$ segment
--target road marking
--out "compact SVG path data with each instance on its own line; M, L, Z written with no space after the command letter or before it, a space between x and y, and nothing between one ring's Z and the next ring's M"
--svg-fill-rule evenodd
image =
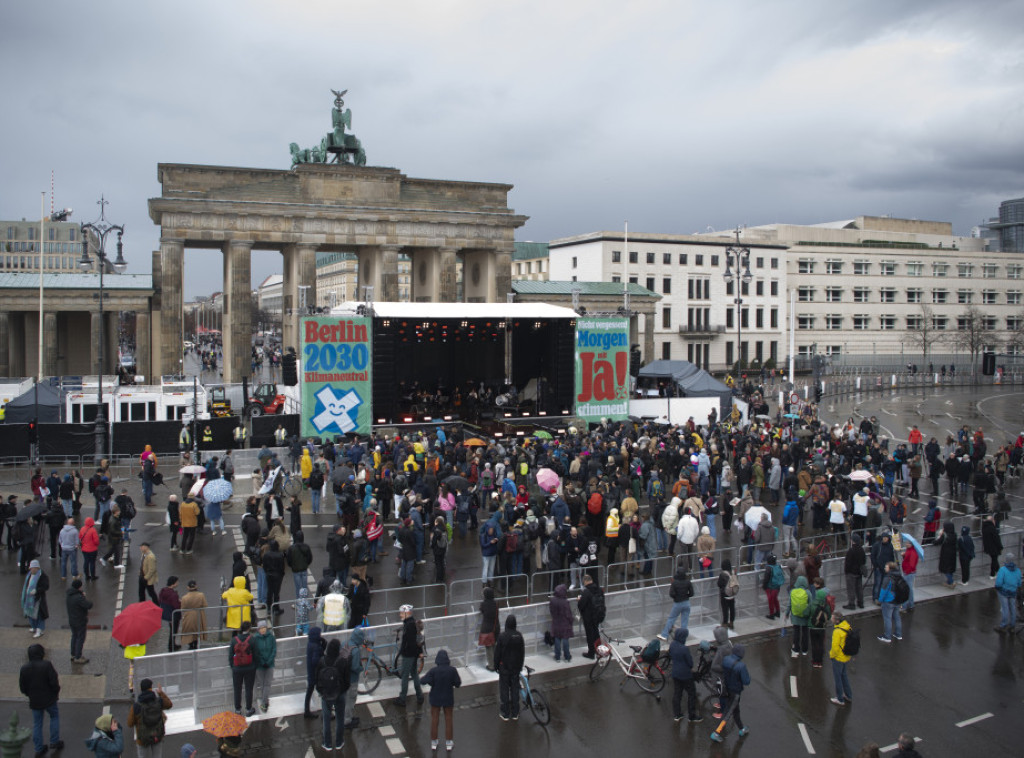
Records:
M278 729L282 731L286 729L290 726L285 719L286 718L282 715L275 721L274 726Z
M367 706L371 716L374 718L381 718L385 716L385 711L380 702L376 701L371 701Z
M992 717L995 715L989 712L954 724L959 728L961 728L969 726Z
M307 750L307 752L304 757L305 758L315 758L315 755L313 751L313 748L310 746Z
M791 698L798 698L797 680L797 676L790 676L790 680Z
M390 725L384 725L379 728L381 735L385 737L391 737L396 735L394 727Z
M385 740L389 751L393 755L397 755L405 751L400 739L396 738L389 738Z
M879 748L880 753L884 753L891 752L895 750L899 747L898 743L894 743L884 747ZM915 737L915 746L924 740L921 738Z
M815 750L810 740L805 724L799 722L798 727L805 745L806 749L809 754L815 754Z

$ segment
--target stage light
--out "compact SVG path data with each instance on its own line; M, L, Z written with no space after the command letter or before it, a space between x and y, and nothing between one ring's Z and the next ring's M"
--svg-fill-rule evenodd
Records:
M562 415L569 415L569 410L565 409L564 409L561 411Z
M451 421L453 416L447 415L443 417L444 422L445 421Z
M546 411L540 411L538 415L541 416L547 416Z
M424 416L423 420L426 422L428 422L432 421L432 417L430 416Z
M390 327L391 323L390 320L386 319L382 322L383 327Z
M494 432L493 436L496 438L500 438L504 437L504 434L501 432Z
M384 424L386 423L386 419L382 418L378 418L377 421L378 424Z
M516 434L516 436L525 436L525 432L521 431L517 431Z
M464 320L461 323L461 327L464 328L465 328L468 326L468 322Z
M413 418L411 417L403 417L403 422L406 423L411 423L413 422Z
M504 417L506 417L507 418L512 416L512 414L510 413L504 413Z
M529 416L529 414L528 412L524 412L523 411L522 416L525 416L523 417Z

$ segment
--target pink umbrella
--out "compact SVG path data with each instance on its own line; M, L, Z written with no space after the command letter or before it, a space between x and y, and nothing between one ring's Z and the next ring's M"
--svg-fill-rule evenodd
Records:
M557 488L560 482L559 476L553 470L546 468L542 468L537 471L536 478L537 482L540 488L546 492L554 492Z

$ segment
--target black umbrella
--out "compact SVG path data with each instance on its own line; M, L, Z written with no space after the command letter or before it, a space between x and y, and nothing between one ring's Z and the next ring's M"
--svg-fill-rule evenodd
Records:
M26 506L17 513L16 520L20 522L42 515L46 510L46 506L41 503L34 503Z
M470 486L468 480L461 476L457 475L450 475L442 481L452 490L457 490L464 493L468 491Z
M348 465L342 464L337 464L330 476L331 483L341 486L348 482L348 477L354 473Z

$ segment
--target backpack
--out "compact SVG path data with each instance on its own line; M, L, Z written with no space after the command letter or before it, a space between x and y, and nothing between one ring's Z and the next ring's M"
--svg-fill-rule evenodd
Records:
M783 569L778 565L776 564L771 566L771 577L769 581L769 588L773 589L777 589L783 586L785 579Z
M235 667L250 666L253 662L253 653L251 637L247 635L244 637L236 637L233 650L232 665Z
M905 579L902 575L897 574L892 577L891 587L894 597L893 603L897 604L901 604L909 600L910 592L909 586Z
M507 533L504 546L504 551L507 553L513 553L518 552L519 544L518 533L514 531L511 531Z
M538 520L534 520L526 522L525 531L525 536L530 541L536 540L540 534L541 526L541 522Z
M806 589L797 587L792 591L790 599L790 612L793 617L800 618L806 618L808 611L809 596Z
M439 550L446 550L448 546L448 535L447 524L446 527L436 535L434 542L434 547Z
M651 496L655 501L659 501L663 498L664 492L663 484L660 479L655 479L651 484Z
M161 701L158 696L156 699L142 703L136 702L134 706L136 710L136 739L144 745L151 745L159 743L163 739L165 732L163 710Z
M852 628L847 632L842 651L844 655L852 657L858 655L860 648L860 634L859 630L855 628Z
M315 687L317 691L324 699L331 700L337 699L343 693L341 674L337 665L341 660L340 655L335 664L323 664L318 672ZM350 658L348 663L350 671L351 662Z
M813 627L822 629L827 625L828 621L831 617L831 613L826 602L824 602L820 604L816 603L811 614L811 623Z
M730 572L728 581L724 591L725 596L729 598L735 597L738 593L740 587L738 578L735 572Z
M594 492L588 500L587 507L588 512L593 515L598 515L602 513L603 505L603 498L599 492Z
M606 615L606 607L603 593L593 593L592 598L594 609L595 620L599 624L604 622Z
M640 654L641 658L644 663L655 663L659 658L661 650L660 640L656 637L648 642Z
M147 458L143 465L143 472L146 477L151 479L155 471L155 466L151 458Z
M122 508L122 518L130 521L137 517L137 511L132 500L131 499L127 499Z

